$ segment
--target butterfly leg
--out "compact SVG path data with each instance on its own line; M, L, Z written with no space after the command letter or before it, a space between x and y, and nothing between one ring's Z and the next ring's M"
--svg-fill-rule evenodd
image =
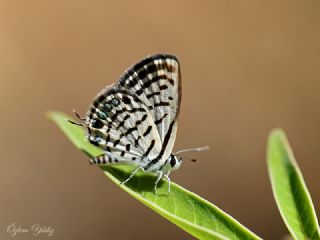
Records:
M142 166L138 166L135 170L133 170L131 174L127 179L120 183L120 185L122 185L129 181L140 169L144 171L144 168Z
M171 181L169 177L170 171L167 172L169 173L164 174L164 177L167 179L168 183L168 193L170 193L170 189Z
M163 172L161 171L157 171L158 176L155 182L154 191L155 192L156 192L157 186L160 181L161 180L163 176Z

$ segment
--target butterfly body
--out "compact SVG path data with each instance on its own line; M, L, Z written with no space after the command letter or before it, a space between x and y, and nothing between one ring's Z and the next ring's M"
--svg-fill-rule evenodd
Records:
M130 68L123 74L118 82L105 88L97 95L87 111L85 122L87 129L87 139L93 144L103 149L106 153L90 160L90 164L129 164L137 166L136 170L132 173L131 177L140 169L147 172L153 172L158 174L157 184L163 176L170 180L168 176L172 170L176 170L181 164L181 160L176 156L172 152L176 136L181 98L181 90L180 67L178 60L175 56L168 54L155 54L147 57Z

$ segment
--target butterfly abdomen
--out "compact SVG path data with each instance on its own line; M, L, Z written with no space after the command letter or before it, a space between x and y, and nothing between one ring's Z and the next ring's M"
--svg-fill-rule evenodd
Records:
M117 163L118 161L117 159L111 156L110 156L103 154L89 160L90 165L91 164L100 165L104 165L113 163Z

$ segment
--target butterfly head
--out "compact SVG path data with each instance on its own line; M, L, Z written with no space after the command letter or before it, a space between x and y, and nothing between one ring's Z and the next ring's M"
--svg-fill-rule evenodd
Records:
M172 171L176 170L181 166L182 160L181 158L173 154L171 154L169 161L170 166Z

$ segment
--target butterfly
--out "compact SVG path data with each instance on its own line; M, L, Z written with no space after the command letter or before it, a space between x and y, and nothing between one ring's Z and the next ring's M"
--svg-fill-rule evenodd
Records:
M85 123L74 123L86 127L87 131L86 137L90 143L95 145L104 150L104 154L89 160L91 164L99 165L110 164L130 164L136 166L130 175L122 184L127 182L140 170L157 174L154 189L155 192L159 182L164 176L168 181L168 192L170 192L170 180L169 176L170 172L176 170L181 166L182 160L179 154L183 152L193 150L200 151L207 148L195 148L182 150L174 154L172 152L176 137L181 100L181 80L180 65L176 56L169 54L154 54L145 58L131 67L121 76L119 81L110 86L105 87L94 99L87 112L85 118L82 118L75 112L79 119L85 121Z

